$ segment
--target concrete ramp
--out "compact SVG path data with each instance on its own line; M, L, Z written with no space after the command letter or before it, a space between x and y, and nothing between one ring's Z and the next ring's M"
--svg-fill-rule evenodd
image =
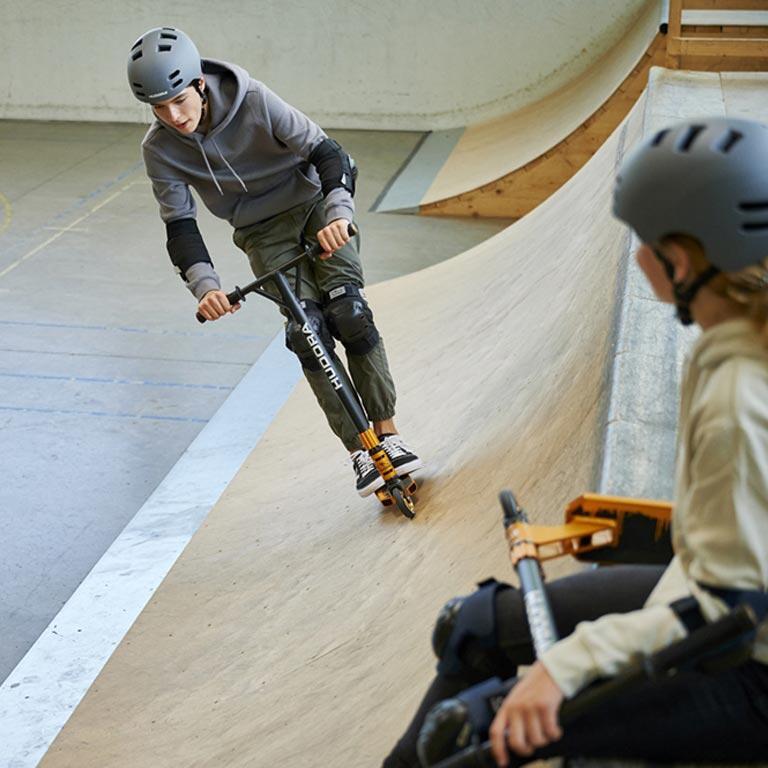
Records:
M399 425L427 461L415 521L408 521L355 494L350 469L304 384L300 384L116 651L41 763L46 768L166 768L377 765L410 715L431 673L430 635L433 617L447 597L470 590L478 577L509 574L497 500L498 489L512 487L537 521L559 521L564 501L595 485L603 438L617 293L628 257L628 233L610 217L610 195L617 163L642 132L642 108L637 108L580 173L528 217L460 257L369 291L389 351L400 394Z
M492 120L449 131L437 131L428 135L378 202L375 209L382 212L418 212L437 215L520 217L542 202L582 167L626 116L645 88L650 67L664 63L665 39L658 32L660 9L658 3L649 2L625 38L577 79L549 96L523 109Z

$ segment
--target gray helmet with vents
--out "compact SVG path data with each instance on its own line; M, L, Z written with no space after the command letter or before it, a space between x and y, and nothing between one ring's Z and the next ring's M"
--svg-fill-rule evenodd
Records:
M653 245L670 235L688 235L699 241L709 262L722 271L733 272L758 263L768 256L768 126L750 120L723 118L705 118L677 124L656 133L632 152L622 164L614 190L613 211L615 216L633 228L643 242Z
M150 29L136 41L130 51L127 66L128 79L134 94L140 101L153 104L172 98L202 76L201 57L193 41L183 31L170 27Z

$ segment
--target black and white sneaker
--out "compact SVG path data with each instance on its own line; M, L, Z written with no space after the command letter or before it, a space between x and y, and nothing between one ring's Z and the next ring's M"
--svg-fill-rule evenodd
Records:
M356 475L356 488L360 496L365 497L369 495L383 486L385 482L376 468L373 461L367 451L363 450L359 450L351 454L352 465Z
M382 446L388 455L393 465L400 475L409 474L423 467L423 463L419 457L410 449L399 434L386 434L379 436Z

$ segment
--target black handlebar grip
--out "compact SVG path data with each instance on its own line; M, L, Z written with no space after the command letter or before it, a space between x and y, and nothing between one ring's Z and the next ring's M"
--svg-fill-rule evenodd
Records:
M308 249L308 255L310 259L314 259L318 258L321 254L325 252L322 246L318 243ZM350 237L355 237L358 233L358 229L354 223L349 223L347 232Z
M245 301L245 296L243 296L239 287L236 287L235 290L227 294L227 298L231 306L232 305ZM200 324L207 322L205 317L199 312L196 312L196 318Z
M528 523L528 518L525 512L519 505L513 493L508 490L504 490L499 494L499 498L503 511L503 521L505 529L512 524L519 522Z

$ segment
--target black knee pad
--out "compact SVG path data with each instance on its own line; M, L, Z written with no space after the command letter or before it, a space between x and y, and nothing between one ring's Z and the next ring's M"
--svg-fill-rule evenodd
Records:
M304 369L310 371L321 371L321 364L307 342L307 338L301 327L292 317L285 326L285 343L287 348L296 354ZM329 354L332 355L335 348L335 342L327 326L320 304L310 300L302 300L301 303L304 309L314 334L321 339Z
M324 313L331 333L342 342L348 353L361 356L369 353L378 344L380 337L373 320L373 315L362 290L352 285L345 285L324 294Z
M499 591L512 588L505 584L489 579L479 584L477 591L468 596L453 599L444 606L438 617L432 637L433 648L439 660L437 669L440 674L453 675L490 676L501 662L502 653L497 643L496 596Z

